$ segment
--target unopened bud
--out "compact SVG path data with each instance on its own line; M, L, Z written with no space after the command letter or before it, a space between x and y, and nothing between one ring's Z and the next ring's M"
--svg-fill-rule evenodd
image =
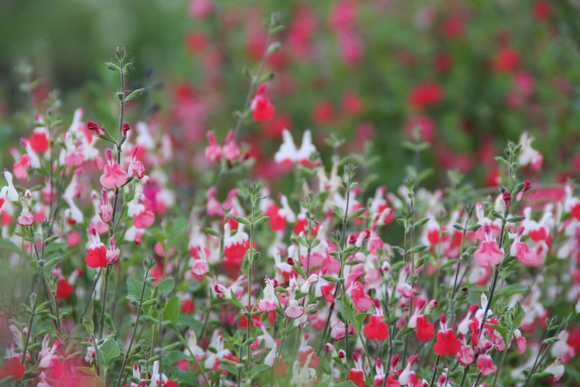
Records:
M122 128L122 134L125 138L127 135L127 134L131 129L128 123L123 123Z

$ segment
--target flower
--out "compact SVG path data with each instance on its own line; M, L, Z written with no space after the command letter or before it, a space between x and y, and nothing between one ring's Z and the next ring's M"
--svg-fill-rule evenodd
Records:
M388 338L389 334L388 327L387 323L384 320L384 316L381 314L373 314L370 318L370 322L365 326L364 331L366 337L370 340L375 340L382 341Z
M273 104L270 101L265 95L265 92L267 88L267 84L263 84L258 87L257 92L252 102L250 107L254 121L259 122L270 120L274 117L274 113L275 109Z
M437 354L441 356L454 355L460 350L462 345L461 341L456 338L455 332L451 329L447 329L447 320L444 314L443 316L442 314L440 322L441 326L441 330L438 332L437 339L434 349Z
M437 82L433 81L428 81L418 85L410 92L409 99L411 105L418 107L427 107L438 104L443 100L444 96L443 90Z
M88 253L85 257L85 261L88 266L92 268L97 268L106 267L108 263L107 256L107 250L104 244L100 242L100 239L95 229L90 227L87 234L89 241Z
M481 373L485 376L486 376L497 371L497 367L493 364L493 360L490 355L485 354L484 355L480 355L477 360L477 365Z
M123 170L119 164L113 161L113 155L111 150L107 148L107 159L108 165L105 166L103 175L100 177L100 181L103 187L111 189L120 187L124 185L127 181L127 172Z
M258 302L257 307L259 311L265 312L269 312L273 311L277 309L279 305L274 290L274 282L266 277L265 282L266 286L263 293L263 298Z
M11 376L14 377L14 380L18 380L22 378L26 370L26 368L22 363L19 357L10 357L0 368L0 380L7 378Z
M484 229L486 240L481 242L479 248L475 251L474 255L474 259L480 267L494 266L498 264L503 260L504 256L504 252L503 248L500 249L497 243L491 234L491 229L488 224L484 224Z
M416 324L417 325L416 336L420 341L425 341L430 340L434 337L435 329L433 324L428 322L426 316L422 315L417 317Z

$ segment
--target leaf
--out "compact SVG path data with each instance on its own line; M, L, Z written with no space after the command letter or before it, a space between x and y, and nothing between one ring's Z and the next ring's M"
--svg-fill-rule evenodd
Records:
M11 241L9 240L4 239L0 239L0 250L4 250L9 252L13 252L18 254L21 255L23 254L22 250Z
M173 290L174 286L174 281L172 278L168 278L164 280L159 284L158 289L160 293L166 296Z
M429 247L428 246L420 245L418 245L409 250L408 253L411 253L409 254L420 252L425 250Z
M129 277L128 279L127 277L127 294L126 298L130 300L140 300L143 283L133 278Z
M204 231L209 234L216 237L221 237L221 236L218 232L211 228L205 228Z
M232 294L231 292L232 297L227 299L231 304L241 309L245 309L245 307L241 302L236 296L233 291Z
M515 284L507 286L502 290L502 292L504 298L508 298L514 295L514 294L523 293L527 291L528 287L522 284Z
M339 207L335 205L332 206L334 212L338 218L342 220L344 218L344 214L343 210Z
M244 218L237 216L232 216L233 219L237 222L245 225L249 225L250 223L249 221Z
M348 380L337 384L334 384L334 387L357 387L352 381Z
M270 366L265 364L261 364L259 365L258 365L253 368L252 367L251 373L250 373L252 377L256 374L270 369Z
M580 371L574 366L572 366L568 364L566 364L565 366L564 364L566 374L571 376L576 382L580 383Z
M105 365L109 365L115 359L120 356L120 349L116 341L112 340L113 339L108 339L103 343L99 349L99 352L102 358Z
M180 310L180 301L178 295L168 300L163 312L163 321L170 321L176 328L177 326Z
M233 375L237 375L238 373L238 372L235 367L228 365L220 364L219 367L220 369L225 370L233 374Z
M357 218L361 215L366 211L366 208L360 208L348 216L347 220L351 220Z
M137 98L143 94L145 90L144 88L140 88L140 89L135 90L127 96L124 100L125 103Z

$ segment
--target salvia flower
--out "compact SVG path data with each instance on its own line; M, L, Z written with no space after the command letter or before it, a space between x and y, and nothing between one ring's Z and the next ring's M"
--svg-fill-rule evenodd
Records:
M460 350L462 344L460 340L456 338L455 332L451 329L447 327L447 318L442 314L440 322L441 328L437 335L437 340L434 349L437 354L441 356L454 355Z
M483 226L484 228L485 236L486 240L481 242L479 248L475 251L474 255L474 259L481 267L494 266L498 264L503 260L504 256L504 250L498 246L498 244L491 234L491 228L487 224Z
M109 148L107 151L107 161L108 165L105 166L103 175L100 177L100 181L103 186L104 187L109 189L116 188L123 186L127 181L127 172L123 170L119 164L114 161L112 152Z

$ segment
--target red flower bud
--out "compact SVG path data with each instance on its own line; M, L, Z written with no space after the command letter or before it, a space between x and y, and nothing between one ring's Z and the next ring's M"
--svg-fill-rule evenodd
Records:
M128 123L123 123L122 128L122 134L125 138L126 137L129 130L131 130L131 129Z
M510 206L511 197L510 193L508 191L504 191L503 194L503 199L507 210Z
M99 135L104 135L105 133L104 129L102 128L97 124L94 122L91 121L87 122L87 129L93 131L94 131Z

